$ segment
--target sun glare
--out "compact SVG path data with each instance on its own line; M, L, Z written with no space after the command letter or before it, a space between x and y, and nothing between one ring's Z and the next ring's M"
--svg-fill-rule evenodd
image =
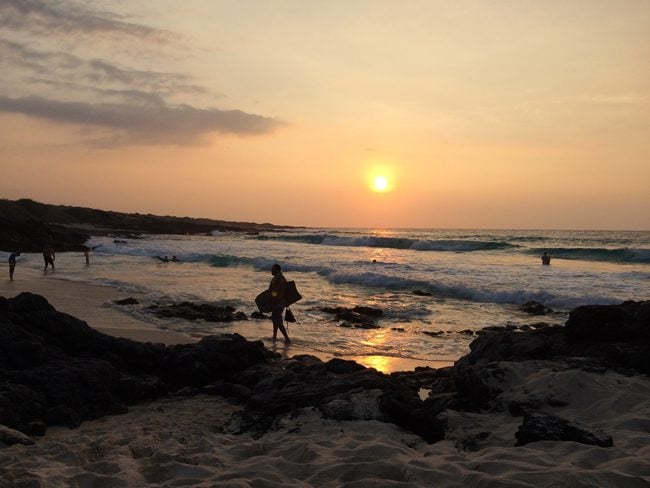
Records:
M374 177L373 184L373 190L377 192L382 192L387 191L388 187L388 180L385 176L379 175Z

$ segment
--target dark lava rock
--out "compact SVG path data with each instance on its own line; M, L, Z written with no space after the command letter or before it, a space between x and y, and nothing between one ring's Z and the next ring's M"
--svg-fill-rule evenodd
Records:
M45 247L52 246L56 252L67 251L82 251L86 249L84 244L90 237L86 232L69 228L32 219L22 220L8 219L0 216L0 249L9 252L17 251L28 252L42 252Z
M503 330L485 334L480 334L470 345L470 353L458 360L456 366L461 367L472 365L483 365L496 361L517 361L533 359L547 359L556 355L560 356L568 354L569 350L566 346L566 339L563 328L557 327L550 327L526 332L521 332L510 330Z
M422 333L429 336L433 337L437 337L443 335L444 335L444 331L423 331Z
M128 298L117 300L114 303L117 305L134 305L139 304L138 300L132 297L128 297Z
M229 306L222 307L205 304L196 304L188 301L177 304L165 305L155 305L148 307L148 310L159 317L168 318L181 318L187 320L202 320L210 322L230 322L235 321L248 320L246 314Z
M248 367L274 359L278 356L265 349L260 342L249 342L237 334L206 337L199 343L170 346L139 342L108 336L93 329L84 322L66 314L58 312L42 297L27 292L10 299L0 298L0 424L33 435L43 434L46 425L60 424L74 426L85 420L109 414L124 413L129 404L170 394L186 386L206 385L219 380L231 380Z
M249 389L252 393L241 419L242 430L261 435L269 429L278 415L286 414L297 409L310 407L317 408L325 417L341 420L367 420L371 419L394 423L419 435L429 442L435 442L444 438L444 430L441 423L436 417L438 411L428 410L415 391L397 378L388 376L350 361L335 358L325 363L312 356L297 356L283 363L283 369L265 365L252 366L238 377L237 382Z
M542 303L535 301L531 300L523 304L519 307L522 311L531 315L544 315L552 312L552 309L545 307Z
M362 306L356 306L351 309L344 307L321 307L320 310L326 313L334 314L337 319L353 324L355 327L364 328L379 328L375 322L375 318L383 317L383 310L374 308Z
M568 339L571 343L584 342L614 342L641 343L650 347L650 301L628 301L618 305L603 306L599 305L581 306L570 312L566 327Z
M534 413L525 416L522 424L515 434L518 446L524 445L533 442L548 440L549 441L571 441L589 445L596 445L602 447L609 447L613 446L613 441L611 436L599 430L589 430L583 426L554 415L539 413Z
M428 292L417 289L412 291L412 293L417 296L432 296L432 294Z

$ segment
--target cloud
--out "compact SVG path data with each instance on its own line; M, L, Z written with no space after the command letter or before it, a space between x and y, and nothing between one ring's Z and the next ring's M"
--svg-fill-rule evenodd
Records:
M16 113L57 122L78 124L117 131L116 137L110 139L122 144L180 144L195 143L208 133L214 132L247 135L264 134L283 124L274 119L244 112L240 110L200 109L186 105L172 106L164 104L144 106L124 103L96 103L57 101L34 96L14 98L0 96L0 112Z
M2 62L16 68L21 68L39 74L49 74L56 73L59 77L81 79L94 83L116 83L122 85L144 87L167 95L181 93L204 94L208 92L205 88L191 82L193 77L178 73L161 72L123 68L105 60L95 59L87 60L66 52L36 50L23 43L0 39L0 51Z
M125 21L122 17L113 13L92 8L86 4L60 0L0 0L0 27L9 28L15 30L28 30L32 32L63 33L67 35L74 34L91 34L124 35L161 41L168 41L175 37L171 32Z
M206 105L220 95L196 83L194 77L184 73L133 68L128 65L146 60L148 65L164 62L151 56L128 59L131 50L114 48L121 43L140 46L132 40L154 41L153 46L162 47L158 41L171 42L179 37L169 32L130 22L126 17L69 0L0 0L0 29L4 35L0 38L0 69L8 76L0 78L0 113L15 113L56 122L76 125L101 136L100 143L121 144L197 144L209 133L252 135L268 133L283 124L276 119L239 110L225 110ZM109 40L109 44L79 43L78 34L86 34L91 39ZM101 49L110 49L108 57L101 57ZM83 51L92 53L92 57L84 56Z

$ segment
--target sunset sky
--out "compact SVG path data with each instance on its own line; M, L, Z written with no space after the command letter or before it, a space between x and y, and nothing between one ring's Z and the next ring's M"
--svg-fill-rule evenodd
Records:
M0 0L0 197L123 211L309 226L479 228L650 229L650 0L451 1L337 0L320 1L176 0L126 1Z

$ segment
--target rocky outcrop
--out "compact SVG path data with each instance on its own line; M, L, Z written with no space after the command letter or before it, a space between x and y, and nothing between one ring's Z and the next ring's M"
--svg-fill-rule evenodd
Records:
M25 220L17 221L0 217L0 249L9 252L41 252L47 247L53 247L56 252L69 251L85 251L84 243L91 237L86 232L36 220Z
M340 326L347 327L353 327L369 329L379 327L376 323L376 319L381 318L384 314L383 310L365 306L356 306L352 308L340 307L321 307L320 310L326 313L334 315L336 319L344 321Z
M131 214L78 207L45 204L28 199L21 199L15 201L0 199L0 251L41 252L45 246L51 246L56 251L84 251L84 244L89 238L88 229L92 229L92 235L141 233L170 234L208 234L214 230L253 233L265 230L279 230L283 228L266 223L232 222L218 220L168 216L158 216L147 214Z
M317 409L324 417L341 420L374 420L393 423L413 432L432 443L445 437L444 411L498 412L523 419L515 440L521 445L540 440L565 440L608 446L613 441L605 434L544 410L566 406L567 399L543 388L543 394L530 395L521 380L544 369L555 372L580 370L601 373L609 368L624 369L627 373L646 372L640 354L647 354L648 302L630 302L612 307L575 309L566 327L537 327L531 331L503 330L479 336L471 345L471 352L452 367L440 369L418 368L414 371L386 375L353 362L335 358L327 362L305 355L286 360L265 349L261 342L250 342L236 334L205 337L200 343L170 346L138 342L103 335L72 316L57 312L43 297L25 293L11 299L0 298L0 424L28 435L42 435L49 424L77 425L84 420L127 411L130 404L172 394L191 395L202 393L226 396L244 405L237 420L239 431L260 435L272 428L278 419L303 409ZM10 442L22 442L19 437L4 429ZM633 351L639 358L630 360L623 350ZM477 437L470 444L478 448L482 441ZM589 335L589 323L598 333Z
M46 425L59 424L74 426L85 420L105 415L125 412L128 404L169 394L183 387L203 385L214 381L231 379L252 365L265 363L276 357L259 342L249 342L237 334L208 337L196 344L166 346L161 344L143 343L104 335L74 317L58 312L42 297L27 293L23 293L12 299L0 298L0 424L34 435L42 433Z
M613 441L611 436L599 430L591 430L587 427L575 422L571 422L567 420L554 415L538 413L526 415L522 424L516 433L517 445L524 445L532 442L543 441L570 441L590 445L594 445L602 447L609 447L613 446Z
M174 303L167 305L152 305L146 309L158 317L169 318L179 318L192 321L195 320L202 320L210 322L227 322L249 320L244 312L238 311L234 308L229 306L224 307L207 304L198 304L186 301L178 304Z
M522 311L527 313L531 315L544 315L552 312L552 309L545 307L542 303L535 301L531 300L526 302L519 307Z
M225 395L245 404L241 420L241 430L262 433L271 426L277 417L301 408L317 408L327 417L341 419L378 420L395 423L420 435L432 443L444 437L443 427L436 417L438 409L421 401L415 389L399 379L361 366L354 362L337 359L325 362L310 356L302 356L286 361L278 361L277 355L265 349L260 342L250 342L236 334L210 336L195 344L169 346L131 341L101 334L76 318L56 311L43 297L24 292L13 299L0 298L0 424L30 435L42 435L48 425L59 424L74 426L85 420L125 412L130 404L174 393L189 395L200 392Z
M497 361L520 361L534 359L554 360L572 357L582 357L597 358L602 366L612 368L632 369L650 375L650 301L635 302L629 301L619 305L601 306L582 306L571 311L565 327L547 326L539 324L532 330L525 332L518 330L503 330L481 335L470 344L470 353L459 360L456 365L459 369L473 365L480 366Z

